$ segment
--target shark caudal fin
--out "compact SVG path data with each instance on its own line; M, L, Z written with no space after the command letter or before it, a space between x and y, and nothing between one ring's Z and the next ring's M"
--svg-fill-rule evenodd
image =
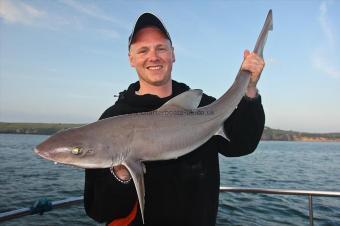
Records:
M136 190L139 202L140 208L141 213L143 222L144 224L144 205L145 201L144 196L145 196L144 177L144 167L142 162L137 160L136 161L130 160L128 160L122 163L129 171L132 177Z
M254 52L263 58L263 52L264 46L266 42L268 34L268 32L273 30L273 21L272 10L270 9L267 15L266 19L259 36L256 43L254 50Z

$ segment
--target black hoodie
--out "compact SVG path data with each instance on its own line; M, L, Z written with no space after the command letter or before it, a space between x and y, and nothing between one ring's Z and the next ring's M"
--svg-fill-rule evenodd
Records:
M145 211L144 215L146 225L200 225L204 226L215 225L217 212L220 181L218 153L231 157L245 155L254 151L261 137L264 126L264 113L261 102L261 96L254 99L243 98L237 108L224 124L230 142L219 136L215 136L193 152L174 160L145 162L146 172L144 176L145 188ZM110 222L115 219L127 217L138 199L133 183L124 184L116 180L108 169L86 169L85 180L84 202L86 213L92 218L99 222ZM118 115L155 110L173 97L189 89L185 84L172 81L172 95L164 98L149 94L139 96L135 94L139 87L139 82L131 84L128 89L120 93L119 98L116 103L105 111L100 118L101 119ZM200 106L208 105L216 99L204 94L201 101ZM142 225L141 216L139 209L132 225Z

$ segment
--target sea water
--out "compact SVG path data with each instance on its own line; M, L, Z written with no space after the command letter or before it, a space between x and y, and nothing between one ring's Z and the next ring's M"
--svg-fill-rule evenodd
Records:
M228 186L252 188L271 188L290 189L340 191L340 143L276 142L272 141L260 142L256 151L250 155L234 158L220 156L221 186ZM37 200L44 197L54 201L83 195L84 177L84 170L47 161L33 153L33 148L48 137L41 135L26 135L0 134L0 212L21 208L29 207ZM308 212L308 198L304 196L234 193L220 193L220 198L217 225L257 225L261 226L270 225L309 225ZM43 215L28 216L5 222L0 224L10 226L21 225L99 225L87 216L81 204L47 212ZM313 197L314 215L314 225L340 225L340 197Z

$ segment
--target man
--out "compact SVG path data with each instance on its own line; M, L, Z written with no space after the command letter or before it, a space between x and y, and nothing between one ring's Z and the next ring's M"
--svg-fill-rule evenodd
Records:
M255 54L245 50L244 59L241 69L251 71L251 79L245 96L231 116L225 121L224 126L230 141L226 140L219 136L214 136L207 142L192 152L175 160L145 162L146 172L144 176L145 188L145 225L215 225L218 206L219 189L220 181L219 172L218 153L228 156L240 156L248 154L254 151L260 139L264 126L264 113L256 86L265 62ZM129 39L129 57L130 65L136 69L139 81L130 85L127 90L121 92L116 103L105 111L99 119L124 114L151 111L156 109L173 97L189 89L187 85L175 81L171 79L172 66L175 61L175 55L170 36L162 22L154 14L146 13L140 16ZM117 166L110 169L86 169L84 198L85 202L85 209L88 215L99 222L105 222L109 225L142 225L142 220L138 206L137 195L129 173L124 166ZM200 106L212 103L215 99L204 94L201 101Z

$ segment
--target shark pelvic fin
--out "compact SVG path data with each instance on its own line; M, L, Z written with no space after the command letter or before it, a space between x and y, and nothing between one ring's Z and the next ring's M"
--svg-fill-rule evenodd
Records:
M144 206L145 200L144 198L145 194L144 179L144 175L143 171L144 166L142 162L140 161L128 160L122 163L129 171L132 177L134 183L138 198L139 202L140 209L142 217L143 222L144 224Z
M159 111L164 111L178 109L192 110L197 108L198 107L202 97L203 92L199 89L193 89L182 93L176 96L168 101L158 109L156 110Z
M226 136L228 135L225 134L224 128L223 124L216 133L215 135L217 135L221 136L227 140L230 141L230 138Z

